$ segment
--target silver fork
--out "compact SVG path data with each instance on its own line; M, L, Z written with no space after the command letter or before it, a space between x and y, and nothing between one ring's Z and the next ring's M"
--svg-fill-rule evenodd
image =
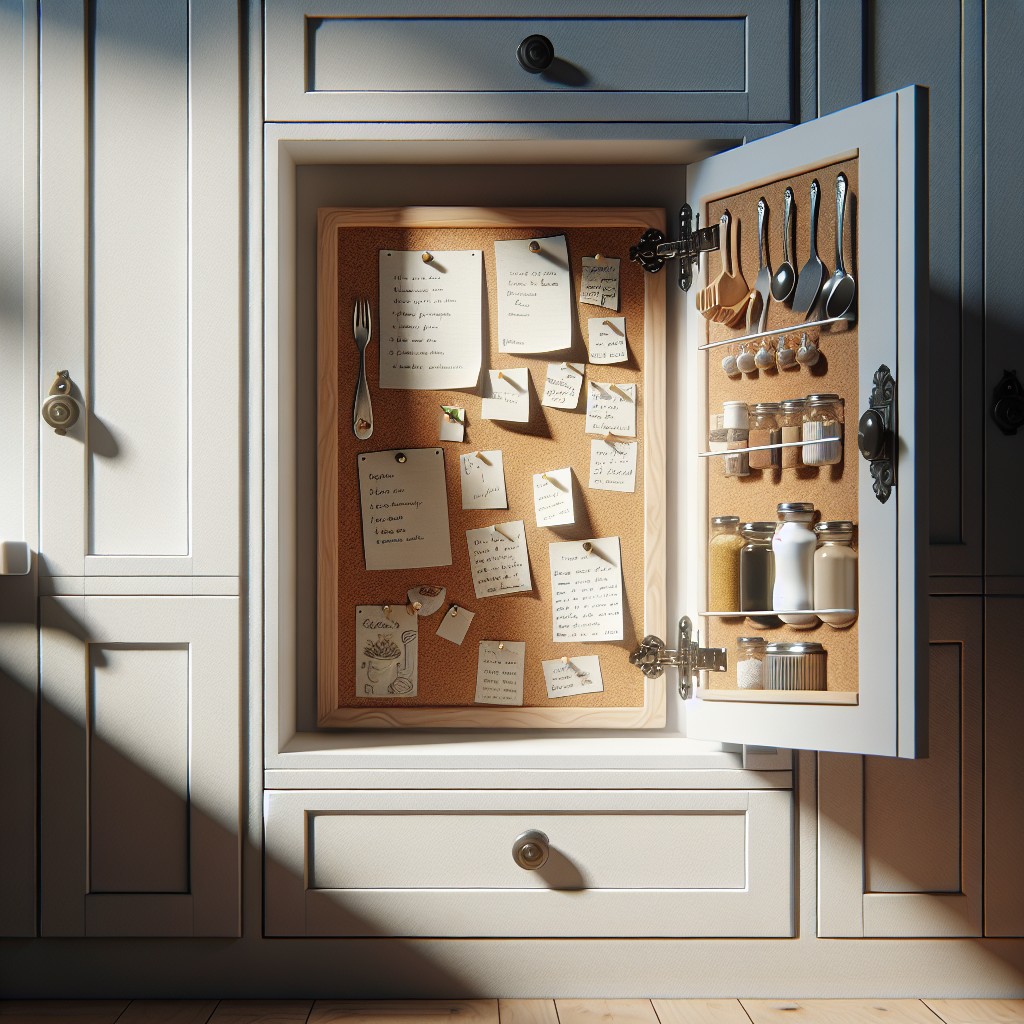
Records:
M369 302L365 300L355 300L353 310L353 333L359 356L359 368L353 410L353 433L359 440L369 439L373 431L373 418L371 402L366 375L366 350L372 337L372 322Z

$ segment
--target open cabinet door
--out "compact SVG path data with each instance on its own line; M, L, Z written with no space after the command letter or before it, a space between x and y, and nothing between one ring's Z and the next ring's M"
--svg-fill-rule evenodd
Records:
M739 261L751 288L758 268L757 198L770 197L768 236L772 268L782 263L783 188L793 186L797 225L790 241L790 259L798 274L807 260L811 181L819 180L822 219L816 246L830 276L835 268L836 185L841 171L850 182L846 210L846 266L856 279L855 321L821 324L807 332L819 347L821 363L726 377L721 358L740 346L730 342L758 331L753 347L773 328L794 327L792 344L799 342L803 323L825 318L820 312L797 313L788 303L770 303L766 325L728 329L707 319L696 308L699 291L721 268L723 253L710 253L686 298L686 376L689 392L686 492L679 502L687 511L684 573L687 613L700 629L702 646L726 648L727 672L703 672L686 704L686 733L692 737L750 744L909 757L922 756L926 661L925 546L927 534L924 363L927 260L927 93L914 86L705 160L689 168L686 195L704 225L718 222L724 209L742 210ZM778 502L813 501L821 519L854 521L858 566L856 620L842 629L817 620L814 628L798 631L791 624L755 625L741 616L724 616L710 595L709 521L712 516L735 514L742 520L774 521ZM709 449L709 416L723 408L723 397L753 404L825 392L841 394L842 454L839 464L766 469L728 480L723 458L700 456ZM771 641L821 643L828 686L824 692L770 689L766 661L763 689L739 689L735 669L738 637L755 635ZM896 382L891 441L896 463L894 484L858 451L858 422L884 377L886 367ZM769 335L769 350L787 335Z

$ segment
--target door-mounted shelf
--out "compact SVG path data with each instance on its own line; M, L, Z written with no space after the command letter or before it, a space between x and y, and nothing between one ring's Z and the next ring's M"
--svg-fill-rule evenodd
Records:
M804 322L791 325L784 328L769 330L707 343L698 346L697 351L704 351L728 345L743 343L768 337L784 335L805 330L809 328L818 327L840 322L850 323L851 319L848 315ZM834 337L842 337L841 333Z
M850 691L826 691L731 689L722 689L700 688L696 695L703 700L756 703L836 705L853 706L859 704L859 693Z

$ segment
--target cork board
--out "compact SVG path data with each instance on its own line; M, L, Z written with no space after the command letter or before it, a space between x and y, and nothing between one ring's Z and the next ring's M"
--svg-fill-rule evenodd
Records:
M843 460L836 466L754 470L746 477L724 477L720 458L705 458L707 506L704 523L706 548L712 515L738 515L741 521L775 521L778 503L798 501L813 502L821 520L858 520L857 418L860 407L857 321L807 329L808 338L819 342L820 360L811 368L760 371L729 379L720 365L726 353L736 354L738 346L723 346L705 351L706 411L721 412L724 401L777 402L814 393L836 393L843 399L844 427ZM836 176L843 171L849 181L845 218L844 260L847 271L857 277L857 161L855 157L801 172L735 195L717 197L705 207L706 223L715 223L725 210L739 219L739 265L747 284L753 288L758 268L757 202L763 195L770 211L766 231L768 262L773 271L782 261L783 193L788 185L794 190L790 259L798 274L809 254L809 196L811 183L816 177L821 188L816 249L829 275L835 268ZM701 626L710 645L730 648L729 672L706 677L713 689L736 689L734 656L737 636L764 636L766 640L820 642L827 651L827 683L829 691L853 693L858 689L858 622L839 630L821 622L811 630L784 626L764 630L740 618L704 618ZM769 304L766 330L780 329L819 317L799 314L773 299ZM744 336L757 331L705 321L707 343ZM707 281L721 270L721 253L709 254ZM801 331L786 336L798 344ZM708 441L706 432L699 443L706 452Z
M661 210L404 208L320 210L318 230L318 721L322 727L422 727L637 728L664 724L664 686L647 680L627 659L647 629L664 628L664 275L650 276L628 261L628 249L649 226L663 227ZM478 388L453 391L382 390L378 385L378 335L367 351L367 374L374 411L374 434L365 442L355 438L350 421L358 364L351 323L354 299L369 299L375 329L379 327L378 272L379 250L482 250L484 258L484 358ZM356 461L360 454L393 448L443 449L452 554L451 566L389 571L365 569ZM575 301L572 350L530 355L499 353L494 241L565 234ZM614 643L553 643L548 544L590 537L619 537L623 575L624 640ZM404 604L408 589L421 583L447 587L446 603L437 614L419 619L417 696L382 700L355 694L355 605ZM585 433L586 389L589 379L638 385L636 493L589 490L590 436ZM479 600L475 598L465 531L513 520L524 521L533 590ZM587 319L625 316L630 359L625 364L588 365L579 403L574 412L541 406L547 362L587 362ZM527 644L522 708L474 704L480 640L524 640ZM508 510L462 510L459 455L489 448L503 452ZM482 387L488 371L526 366L530 376L530 421L522 424L481 419ZM566 466L573 467L575 525L544 528L535 526L532 475ZM600 657L604 692L548 699L541 661L596 654ZM581 257L598 254L620 257L620 308L618 313L578 303ZM476 614L464 643L455 645L434 634L452 602ZM438 441L441 404L466 408L466 442Z

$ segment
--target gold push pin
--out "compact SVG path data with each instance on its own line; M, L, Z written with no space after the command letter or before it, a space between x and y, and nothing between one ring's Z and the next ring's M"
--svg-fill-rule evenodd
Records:
M544 480L550 483L551 481L549 475L546 473L542 473L541 475Z
M562 656L561 661L563 665L568 665L570 661L569 657L567 656Z
M505 539L511 542L514 539L504 532L496 525L492 526L492 530L497 533Z
M582 376L584 372L575 365L568 362L562 362L562 368L568 369Z
M395 461L401 464L407 463L407 455L403 452L398 452L395 456Z
M497 375L499 380L508 382L508 379L505 374L501 371L499 371Z
M498 647L499 650L504 650L504 646L505 646L503 642L499 642Z
M434 258L432 254L427 251L421 252L421 258L424 263L428 263L432 262Z
M602 254L598 253L593 257L596 262L601 262L602 260Z
M453 605L450 611L450 615L455 618L458 614L459 609L457 605Z
M418 601L412 601L407 604L407 610L409 614L418 614L418 613L422 607L422 603Z
M621 336L623 333L621 329L614 323L610 320L606 320L602 321L602 326L607 326L615 333Z
M539 242L535 240L531 240L529 244L529 250L533 253L540 253L541 249Z
M582 547L584 551L589 554L593 553L593 545L591 541L583 542Z
M386 603L383 607L383 611L385 615L388 619L391 619L391 606Z
M603 440L608 444L614 446L615 442L617 439L616 435L610 432L609 432L604 435Z
M486 457L482 451L478 451L474 453L476 458L480 461L487 465L491 465L490 460Z
M631 396L616 384L610 384L610 390L614 392L627 401L631 401Z

